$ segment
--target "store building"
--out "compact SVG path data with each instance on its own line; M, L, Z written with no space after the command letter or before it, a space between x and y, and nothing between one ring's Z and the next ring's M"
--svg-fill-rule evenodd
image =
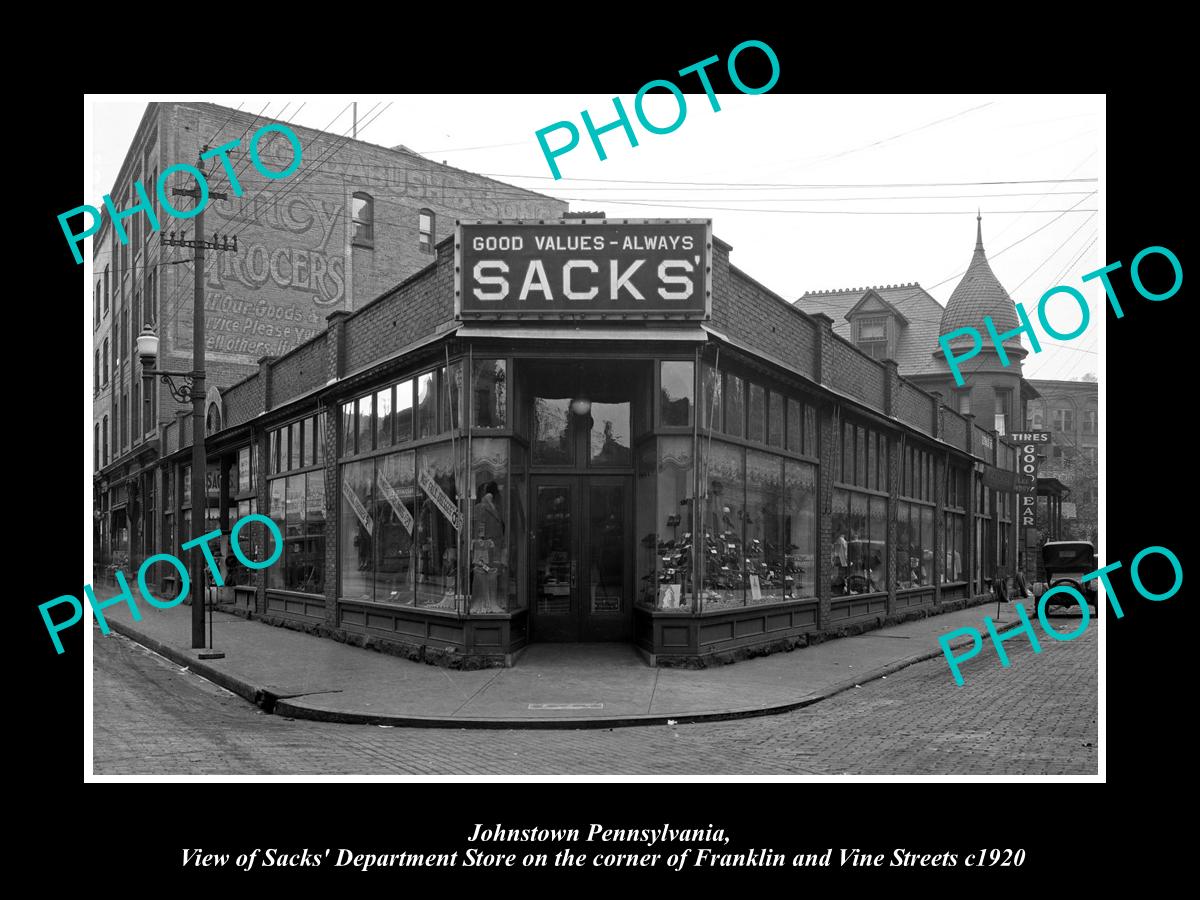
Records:
M302 145L302 159L295 173L281 180L268 179L250 162L249 144L258 129L274 120L206 103L149 103L110 193L118 210L137 204L136 181L146 185L164 231L155 232L144 214L124 220L130 241L122 246L107 215L92 240L94 283L94 556L98 576L118 568L135 571L143 558L187 539L188 517L165 519L171 531L164 534L161 507L175 487L156 478L167 428L192 406L174 399L164 383L143 380L135 344L143 326L153 326L160 340L159 369L191 371L194 273L188 249L162 245L162 233L194 229L194 221L168 216L154 190L160 172L181 163L196 165L204 147L240 143L229 155L241 196L218 159L205 164L211 190L229 195L206 206L206 234L238 238L238 250L206 253L205 309L207 417L211 432L223 427L220 391L258 371L260 358L281 358L323 332L330 311L354 311L428 265L435 258L435 246L462 216L557 217L567 203L433 161L402 147L387 148L352 138L349 107L323 131L290 125ZM287 139L272 131L257 144L262 162L278 172L293 160ZM165 191L181 209L190 203L170 194L170 189L195 187L186 174L178 171ZM212 472L207 500L213 522L217 515L217 474ZM357 133L368 134L372 123L366 119Z
M221 426L206 439L219 496L214 519L225 535L238 517L257 510L273 518L284 537L282 557L266 571L231 571L225 601L255 618L433 662L466 666L506 664L533 641L623 641L639 647L653 665L698 665L802 645L816 636L874 627L885 620L955 608L985 597L996 566L1018 543L1012 493L1017 458L1011 445L901 376L895 361L874 359L835 333L830 317L797 309L730 263L730 247L712 236L709 222L546 218L520 222L468 221L438 244L430 264L361 308L331 312L324 331L220 393ZM165 518L187 519L188 423L184 418L164 430ZM265 559L268 535L250 525L252 551Z

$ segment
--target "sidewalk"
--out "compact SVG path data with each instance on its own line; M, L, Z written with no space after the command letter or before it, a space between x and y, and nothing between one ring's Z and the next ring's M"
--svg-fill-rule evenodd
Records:
M165 610L144 607L142 620L134 623L125 604L106 609L110 628L275 714L313 720L397 726L503 728L609 727L732 718L778 713L806 706L924 660L943 656L938 637L959 627L982 629L982 618L997 612L993 602L803 648L701 670L648 667L631 644L533 644L520 655L513 667L469 671L449 670L218 612L213 617L213 644L226 658L201 661L190 647L190 606ZM1004 604L998 626L1000 631L1018 622L1010 604ZM971 643L969 635L954 642L956 647ZM106 639L93 624L95 641Z

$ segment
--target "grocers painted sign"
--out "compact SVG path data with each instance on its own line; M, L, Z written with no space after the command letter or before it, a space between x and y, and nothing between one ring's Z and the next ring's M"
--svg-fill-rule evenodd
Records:
M711 311L711 220L649 220L583 219L554 222L458 222L456 230L456 316L461 319L590 319L594 320L707 319Z

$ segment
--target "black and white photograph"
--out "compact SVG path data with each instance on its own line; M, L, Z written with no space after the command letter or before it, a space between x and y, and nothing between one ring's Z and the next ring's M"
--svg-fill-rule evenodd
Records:
M92 520L89 588L41 608L47 645L82 629L88 653L89 781L114 776L444 778L761 776L790 779L1033 776L1100 781L1102 631L1121 627L1104 578L1105 349L1122 305L1168 304L1182 277L1177 248L1154 244L1115 270L1105 247L1105 97L1100 94L797 94L772 90L780 62L767 44L751 41L717 63L666 78L648 65L644 90L619 94L89 95L85 100L87 195L58 221L88 285L90 348L85 464ZM1137 591L1168 598L1178 559L1149 532Z

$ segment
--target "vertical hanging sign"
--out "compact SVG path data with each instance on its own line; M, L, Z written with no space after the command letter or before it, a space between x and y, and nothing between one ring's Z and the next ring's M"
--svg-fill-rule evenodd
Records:
M1037 476L1039 448L1049 445L1051 434L1045 431L1012 433L1008 438L1018 444L1018 465L1017 492L1020 499L1020 515L1022 528L1037 528Z

